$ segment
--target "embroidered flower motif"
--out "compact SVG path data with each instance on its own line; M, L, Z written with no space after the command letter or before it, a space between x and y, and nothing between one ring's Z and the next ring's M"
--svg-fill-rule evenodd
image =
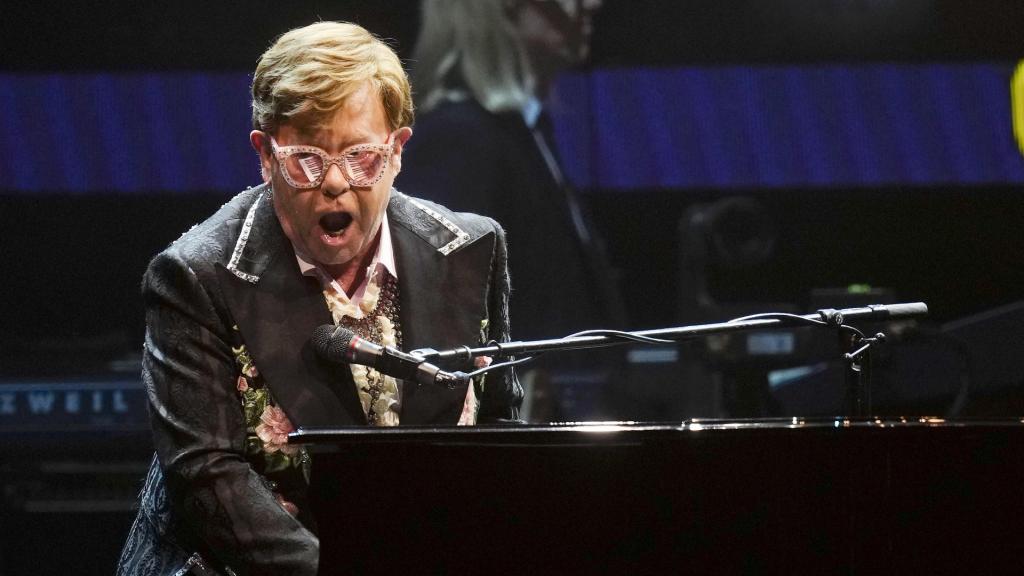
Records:
M279 408L268 404L260 417L261 424L256 427L255 432L263 444L263 449L267 454L272 454L278 451L291 456L298 452L298 447L287 445L287 435L294 430L293 426L285 413Z
M332 317L335 324L340 323L345 316L357 320L367 316L374 311L380 298L382 269L378 267L372 271L362 296L358 305L344 295L337 292L332 288L327 288L324 293L328 306L332 313Z
M335 324L340 323L341 319L346 316L357 319L362 317L362 313L353 303L342 296L329 289L324 292L329 307L332 313L332 318Z
M364 372L367 382L371 379L377 381L378 391L377 395L370 394L365 398L364 405L368 411L372 408L377 417L375 424L379 426L395 426L399 424L398 411L398 395L397 380L393 377L381 374L375 370ZM381 346L397 347L397 332L393 322L387 316L377 315L375 320L381 335ZM362 378L353 371L354 378L362 389Z
M238 371L235 383L246 425L245 453L247 458L262 475L273 474L300 467L308 481L309 469L309 455L303 448L287 445L287 435L293 428L284 412L275 406L272 396L245 345L241 344L232 349ZM282 503L286 510L290 510L291 503ZM238 332L237 325L233 329Z
M388 311L382 313L378 306L389 290L389 276L383 266L376 265L369 272L369 278L357 305L343 294L338 292L335 286L325 286L323 293L335 324L353 327L354 332L383 346L399 347L400 329L388 316ZM370 424L378 426L393 426L399 424L399 391L396 379L362 365L352 364L350 368L360 402Z
M362 315L366 315L372 312L376 307L380 294L381 289L380 274L380 268L376 267L372 272L364 293L359 305Z
M381 333L382 345L395 347L397 344L397 334L393 322L387 316L379 315L376 319Z
M232 351L235 357L236 364L238 365L239 369L242 374L251 378L256 378L259 374L251 358L245 345L238 347L232 347Z

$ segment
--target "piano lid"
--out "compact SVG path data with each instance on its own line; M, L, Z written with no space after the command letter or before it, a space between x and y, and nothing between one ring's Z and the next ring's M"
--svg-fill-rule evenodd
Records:
M983 430L987 429L1024 430L1024 418L952 420L934 416L857 419L842 417L825 418L721 419L694 419L676 423L638 422L572 422L514 425L487 425L467 427L445 426L403 426L388 428L357 427L321 428L301 428L289 435L289 443L295 444L410 443L450 444L467 443L503 444L523 442L585 444L606 444L611 442L674 437L693 437L706 432L725 433L731 431L775 433L804 430L809 434L820 434L835 430L921 430L932 429L955 430Z

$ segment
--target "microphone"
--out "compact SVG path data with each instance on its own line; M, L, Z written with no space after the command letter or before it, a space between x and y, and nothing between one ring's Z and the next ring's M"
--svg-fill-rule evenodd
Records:
M903 303L884 305L870 305L866 307L874 313L870 316L874 319L892 319L903 318L927 315L928 311L927 305L922 302L916 302L912 303Z
M421 357L409 354L392 347L383 347L362 338L347 328L328 324L318 327L311 338L313 347L320 357L333 363L344 364L358 364L374 368L383 374L405 380L413 381L420 385L441 385L453 390L459 383L469 380L464 372L447 372L427 362Z
M879 304L856 308L849 308L840 310L830 309L819 309L817 313L821 320L837 325L849 320L858 320L881 321L893 319L901 319L927 315L929 310L924 302L914 302L883 305Z

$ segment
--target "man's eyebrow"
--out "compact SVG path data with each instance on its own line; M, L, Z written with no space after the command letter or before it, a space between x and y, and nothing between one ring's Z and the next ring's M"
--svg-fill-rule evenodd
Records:
M319 131L314 129L312 130L308 128L300 128L296 127L296 133L299 138L304 142L312 142L316 141L316 136Z
M295 127L296 133L304 145L320 148L326 150L322 144L325 144L316 140L321 131L319 129L301 128ZM374 142L374 134L364 134L353 140L343 142L340 149L343 150L355 146L367 144L383 144L383 142ZM389 135L385 135L385 140L388 136Z

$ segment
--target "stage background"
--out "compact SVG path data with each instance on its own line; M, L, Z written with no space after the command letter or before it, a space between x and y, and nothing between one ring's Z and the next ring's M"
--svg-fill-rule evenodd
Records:
M694 0L608 0L595 20L592 67L563 77L552 109L566 171L593 211L624 282L631 328L650 328L776 309L804 312L872 300L928 302L930 319L899 330L884 410L937 414L1020 415L1020 327L1024 162L1012 126L1011 77L1024 52L1021 2L792 0L713 2ZM110 573L131 516L130 508L150 451L138 367L144 325L138 282L149 258L244 187L258 182L257 159L248 147L248 82L257 58L277 34L317 19L353 20L388 38L406 61L415 40L419 9L412 0L309 2L143 2L67 3L45 0L6 6L0 29L0 265L4 271L0 322L0 574ZM665 355L634 355L636 383L600 412L585 379L561 392L569 415L670 418L830 412L835 366L799 349L783 333L771 341L790 353L764 361L748 349L737 357L684 347ZM751 396L733 388L751 374L772 374L771 387ZM996 373L961 398L960 371L977 383L979 358ZM721 227L696 239L691 225L696 214L719 216ZM718 249L707 261L693 262L693 241ZM697 304L694 274L703 277L712 306Z

